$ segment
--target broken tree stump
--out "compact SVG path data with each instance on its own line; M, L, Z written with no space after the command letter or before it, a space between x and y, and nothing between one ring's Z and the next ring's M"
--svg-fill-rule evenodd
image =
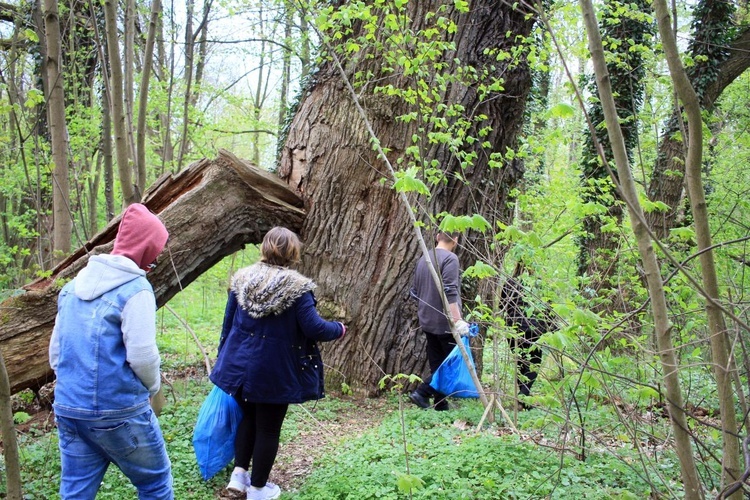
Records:
M165 304L177 293L224 257L242 249L246 244L258 244L270 228L280 225L299 233L305 214L302 200L274 175L238 158L222 149L215 160L204 159L196 162L177 174L161 176L145 193L142 202L163 221L170 234L167 249L159 256L157 268L146 275L153 286L158 307ZM48 363L48 345L57 309L57 296L62 285L74 277L86 264L89 256L111 251L120 221L119 215L101 231L52 270L51 275L23 287L23 292L0 303L0 348L7 367L12 393L28 388L35 389L53 380L54 375Z

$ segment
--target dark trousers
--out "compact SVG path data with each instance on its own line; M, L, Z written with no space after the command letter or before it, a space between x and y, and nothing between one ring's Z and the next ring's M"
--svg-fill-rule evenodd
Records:
M265 487L277 454L281 429L289 404L270 404L246 402L238 399L238 403L243 412L243 417L239 425L235 441L235 466L248 470L252 459L251 485L257 487Z
M425 332L427 343L426 351L428 362L430 369L430 376L425 379L416 390L425 398L434 397L436 405L441 403L446 396L434 390L429 384L431 380L432 376L456 345L454 338L450 335L436 335L431 333Z
M538 376L538 368L542 359L542 350L535 344L541 335L541 331L534 327L515 338L509 338L508 340L516 357L517 377L517 383L519 395L527 396L530 395L531 388Z

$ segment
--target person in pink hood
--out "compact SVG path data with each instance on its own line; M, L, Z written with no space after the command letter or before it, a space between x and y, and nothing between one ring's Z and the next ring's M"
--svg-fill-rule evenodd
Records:
M60 493L62 499L94 499L109 464L117 465L136 488L140 499L173 499L171 464L157 419L150 405L151 399L160 389L160 358L156 343L156 302L152 287L146 276L165 246L169 235L162 222L142 204L132 204L123 213L112 253L93 256L73 280L64 286L58 297L58 310L49 348L49 362L57 377L54 405L62 467Z

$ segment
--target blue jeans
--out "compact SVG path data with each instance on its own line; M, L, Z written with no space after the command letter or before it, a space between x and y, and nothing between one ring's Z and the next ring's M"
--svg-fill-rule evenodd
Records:
M144 413L128 419L84 420L56 416L58 430L62 469L60 493L62 499L94 499L110 462L119 467L137 489L140 499L173 500L171 465L158 422L151 409Z

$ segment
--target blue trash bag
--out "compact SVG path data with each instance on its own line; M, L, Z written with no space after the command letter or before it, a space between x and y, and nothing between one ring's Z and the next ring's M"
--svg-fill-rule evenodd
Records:
M479 396L470 373L463 360L459 347L456 345L433 375L429 384L432 388L441 393L452 397L467 398L478 398ZM470 350L468 337L462 337L462 341L466 349L470 361L473 368L475 366L471 350ZM475 324L470 324L470 336L477 336L479 327Z
M228 465L234 457L234 442L236 433L243 414L241 409L234 398L216 386L214 386L201 406L194 429L193 444L196 457L203 479L207 481Z

